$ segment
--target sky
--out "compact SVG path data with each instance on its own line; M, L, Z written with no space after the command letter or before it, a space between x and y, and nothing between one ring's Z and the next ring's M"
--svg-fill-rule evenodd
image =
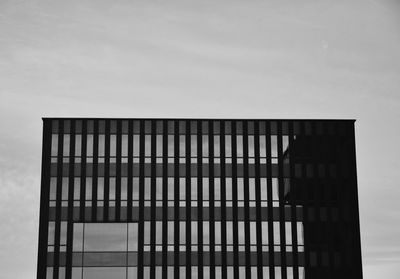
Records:
M400 274L400 186L400 149L398 144L400 140L400 2L396 0L306 0L302 1L286 0L239 0L166 1L104 0L0 0L0 266L3 278L25 279L36 277L42 129L42 117L118 117L299 118L356 119L357 165L364 278L397 279Z

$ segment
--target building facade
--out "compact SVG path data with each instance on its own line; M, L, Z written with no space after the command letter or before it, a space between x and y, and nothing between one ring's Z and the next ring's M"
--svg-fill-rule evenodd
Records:
M45 118L43 122L43 144L38 263L37 279L47 279L208 278L217 279L265 278L276 279L343 278L362 279L362 273L355 152L354 120L232 120L210 119L85 119Z

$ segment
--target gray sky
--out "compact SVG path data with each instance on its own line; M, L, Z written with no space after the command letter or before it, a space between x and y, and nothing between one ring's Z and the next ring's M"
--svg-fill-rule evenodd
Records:
M34 278L36 271L42 117L68 116L119 117L324 118L356 118L356 132L362 243L365 279L379 278L397 279L400 272L400 170L400 126L400 2L395 0L297 1L238 1L234 0L192 1L75 0L65 1L43 0L0 0L0 128L0 266L3 278Z

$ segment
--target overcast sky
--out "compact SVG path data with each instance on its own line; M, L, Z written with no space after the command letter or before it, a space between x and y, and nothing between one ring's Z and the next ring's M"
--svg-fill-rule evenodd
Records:
M42 124L41 117L191 117L258 118L356 118L356 132L362 247L365 279L379 278L397 279L400 273L400 147L400 2L396 0L318 0L288 1L226 0L200 1L68 0L0 0L0 268L3 278L27 279L36 277Z

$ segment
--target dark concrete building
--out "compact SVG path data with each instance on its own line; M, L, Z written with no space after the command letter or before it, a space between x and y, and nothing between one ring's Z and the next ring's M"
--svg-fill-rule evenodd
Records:
M361 279L362 275L355 150L354 120L259 120L183 119L71 119L45 118L43 122L43 148L38 260L37 279L46 279L209 278L268 278L273 279L344 278Z

